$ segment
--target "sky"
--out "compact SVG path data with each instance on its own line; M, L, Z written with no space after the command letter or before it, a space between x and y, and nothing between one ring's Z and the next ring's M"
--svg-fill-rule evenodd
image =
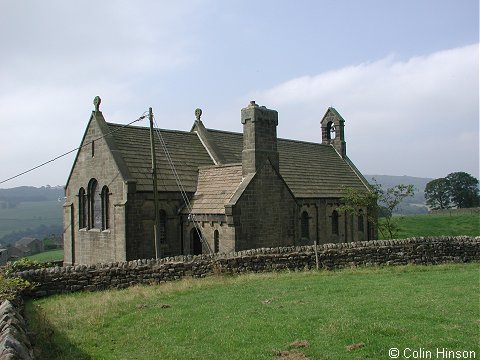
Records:
M10 180L5 180L78 147L93 109L93 98L98 95L102 100L100 108L107 121L126 124L136 119L151 106L160 128L189 131L195 118L194 112L199 106L203 111L202 120L207 128L241 132L240 111L251 100L279 112L278 137L321 143L320 120L331 105L344 117L348 156L364 174L404 175L434 178L444 177L452 172L465 171L479 178L479 0L222 0L130 1L0 0L0 188L65 184L75 157L75 152L38 169ZM146 120L136 125L149 126Z

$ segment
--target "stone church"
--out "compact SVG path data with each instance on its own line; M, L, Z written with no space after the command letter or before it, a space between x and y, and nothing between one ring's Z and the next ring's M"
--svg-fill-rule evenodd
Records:
M344 188L349 187L369 192L369 184L347 156L344 128L344 120L334 108L328 108L320 123L322 142L316 143L277 138L278 112L252 102L241 111L242 134L206 128L201 119L201 110L197 108L195 121L190 131L166 130L156 129L155 143L158 217L155 210L152 176L152 161L150 131L148 127L128 126L107 122L99 108L100 100L98 96L65 187L64 224L64 264L87 264L122 261L156 257L155 232L163 256L186 254L225 253L255 248L358 241L373 239L376 232L367 219L367 209L361 209L359 216L343 212L338 209Z

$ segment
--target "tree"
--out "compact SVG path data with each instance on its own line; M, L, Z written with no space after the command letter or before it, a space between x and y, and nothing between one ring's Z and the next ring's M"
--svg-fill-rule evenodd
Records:
M378 228L382 235L391 239L397 234L399 227L397 222L393 215L399 204L406 198L414 195L414 186L410 184L407 185L403 184L396 185L390 188L383 189L381 185L375 183L374 187L378 197L378 201L380 205L385 207L388 211L382 223L379 223Z
M449 187L449 192L452 203L458 208L468 208L475 207L479 206L480 201L479 190L479 180L467 173L463 172L455 172L450 174L446 177Z
M393 213L401 202L406 198L414 195L414 186L401 184L385 189L374 180L374 184L371 184L371 191L367 192L351 188L345 188L343 196L343 205L339 207L339 210L344 211L358 215L362 208L367 208L368 220L376 225L383 237L387 237L393 239L399 229L396 219L393 217ZM382 214L383 221L379 223L377 214Z
M449 181L445 178L438 178L427 183L425 189L425 195L426 203L430 208L434 210L441 209L446 209L451 207L450 190Z

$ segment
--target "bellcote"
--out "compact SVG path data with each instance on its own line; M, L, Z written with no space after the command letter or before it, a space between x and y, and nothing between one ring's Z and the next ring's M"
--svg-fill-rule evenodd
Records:
M339 113L333 107L329 107L327 111L321 121L322 137L322 144L329 145L333 146L342 158L346 158L346 146L344 129L344 125L345 121Z

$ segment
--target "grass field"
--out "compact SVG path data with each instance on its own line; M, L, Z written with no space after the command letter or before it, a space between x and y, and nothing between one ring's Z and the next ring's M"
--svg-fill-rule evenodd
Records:
M443 235L450 236L464 235L475 236L480 236L480 214L451 214L439 215L430 214L426 215L416 215L395 217L395 219L398 223L400 230L395 238L405 238L417 236L439 236Z
M56 250L52 250L44 252L29 256L26 258L39 262L44 262L59 261L63 260L64 254L64 250L62 249L58 249Z
M40 225L62 224L62 219L63 203L56 201L44 201L42 202L24 202L17 205L17 207L10 209L4 209L0 208L0 238L15 231L24 230L28 228L32 229Z
M36 334L37 358L46 359L281 359L319 359L388 359L388 350L393 347L400 349L423 349L434 351L438 348L475 351L480 356L478 337L480 312L479 263L468 264L349 269L331 272L293 272L245 275L236 277L215 276L197 280L191 279L154 286L136 287L122 290L64 295L26 302L26 316ZM362 343L349 352L346 346Z

